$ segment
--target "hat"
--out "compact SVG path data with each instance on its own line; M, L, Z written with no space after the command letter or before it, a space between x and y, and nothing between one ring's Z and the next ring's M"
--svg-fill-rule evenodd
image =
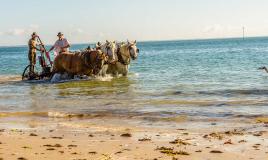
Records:
M31 36L37 36L37 33L35 32L33 32Z
M62 36L64 34L60 32L56 35L58 36Z

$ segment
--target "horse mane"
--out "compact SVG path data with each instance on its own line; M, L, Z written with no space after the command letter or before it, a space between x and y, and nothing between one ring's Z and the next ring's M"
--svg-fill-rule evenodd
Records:
M97 54L93 54L99 52L97 51L86 51L88 50L80 52L80 55L82 59L83 59L85 64L90 67L92 68L93 64L94 66L94 61L96 58ZM89 61L90 63L91 64L88 63Z
M128 44L123 44L119 46L120 48L120 53L126 56L128 55L124 54L130 52L128 50L128 46L129 48Z
M118 60L119 62L125 65L128 65L130 61L130 54L128 48L129 47L128 44L120 44L122 45L118 45L119 49L117 52Z

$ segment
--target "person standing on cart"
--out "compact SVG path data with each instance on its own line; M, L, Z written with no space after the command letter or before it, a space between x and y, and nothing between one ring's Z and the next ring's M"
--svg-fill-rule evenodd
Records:
M37 36L36 32L33 32L31 36L31 38L28 43L29 50L28 54L28 58L31 66L30 69L30 73L34 73L34 67L36 63L36 58L37 50L43 52L43 48L39 47L41 48L37 48L37 40L38 34Z
M60 54L64 52L68 52L70 47L70 44L66 38L64 38L64 36L60 31L57 36L58 36L58 39L53 46L52 46L48 52L48 53L52 51L52 50L56 51L53 53L55 53L54 55L55 57Z

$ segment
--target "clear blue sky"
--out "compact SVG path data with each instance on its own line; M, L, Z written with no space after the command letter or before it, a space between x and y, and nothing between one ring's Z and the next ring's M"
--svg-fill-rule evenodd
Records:
M27 43L28 35L33 31L37 31L45 43L53 43L56 39L57 32L62 31L71 43L84 43L108 40L126 40L127 38L131 40L137 39L138 41L149 40L191 39L208 38L238 37L242 35L242 27L246 26L246 36L264 36L268 35L268 0L0 0L0 45L18 45Z

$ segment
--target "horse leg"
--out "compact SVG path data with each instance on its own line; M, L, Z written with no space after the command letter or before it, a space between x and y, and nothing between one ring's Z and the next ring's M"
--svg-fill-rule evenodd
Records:
M54 66L51 72L49 80L51 81L56 73L58 72L56 68Z
M60 81L64 79L62 77L64 73L60 72L54 72L50 75L52 75L50 79L51 84L52 83L55 83Z
M108 65L104 65L101 70L100 72L100 76L105 77L107 73L108 68L109 66Z
M113 74L114 77L119 77L119 74L116 70Z
M68 74L68 78L73 79L74 79L74 76L76 75L72 74Z
M128 72L125 72L122 74L125 78L128 74Z
M116 70L117 74L122 74L122 76L126 77L128 74L128 66L126 65L120 64L122 63L117 63L116 67L115 68L115 72Z

